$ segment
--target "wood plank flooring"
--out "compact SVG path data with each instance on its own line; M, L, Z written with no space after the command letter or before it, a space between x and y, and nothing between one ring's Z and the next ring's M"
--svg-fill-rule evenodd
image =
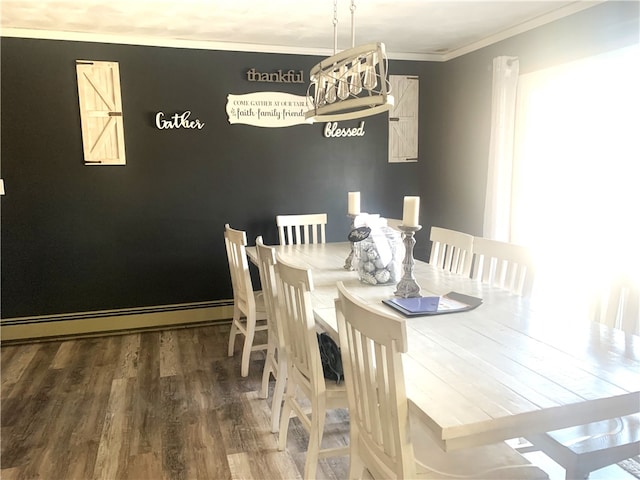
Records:
M0 476L3 480L28 479L68 480L73 479L279 479L302 478L308 434L296 418L290 422L287 451L277 450L277 435L270 432L270 397L266 400L258 398L264 356L261 351L253 353L248 378L240 377L240 338L236 343L235 357L226 356L229 325L224 324L96 338L79 339L1 347L1 429ZM338 446L348 443L348 412L336 409L327 417L326 446ZM348 457L320 460L317 478L336 479L348 477Z

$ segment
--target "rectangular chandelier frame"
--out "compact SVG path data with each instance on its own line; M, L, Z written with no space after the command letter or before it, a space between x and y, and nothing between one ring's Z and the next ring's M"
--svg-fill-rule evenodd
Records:
M383 43L374 43L347 49L321 61L310 70L310 83L307 95L309 109L304 118L312 118L314 122L347 120L360 118L387 111L393 107L394 99L389 93L390 87L388 79L386 51Z

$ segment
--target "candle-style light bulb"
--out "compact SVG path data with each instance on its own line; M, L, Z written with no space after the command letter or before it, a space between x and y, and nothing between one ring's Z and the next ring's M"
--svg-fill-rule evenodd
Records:
M373 61L373 55L367 57L367 61L364 72L363 81L363 87L370 91L376 88L377 84L377 76L375 68Z
M362 80L360 68L361 63L359 59L353 63L350 71L349 84L350 93L354 95L359 95L362 91Z
M336 86L335 81L332 81L328 86L326 92L326 101L329 103L333 103L336 101L337 95Z
M317 80L316 89L316 105L320 106L324 104L325 102L325 88L326 82L325 77L321 75L319 79Z
M349 86L348 79L347 75L348 71L346 64L339 69L338 84L337 95L341 100L345 100L349 95Z

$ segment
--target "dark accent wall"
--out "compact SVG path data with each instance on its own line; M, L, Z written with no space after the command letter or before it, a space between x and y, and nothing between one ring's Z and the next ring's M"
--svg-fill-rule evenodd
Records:
M363 209L396 217L401 214L403 194L419 194L418 164L392 165L387 162L387 114L366 118L364 137L324 139L323 124L270 128L228 124L226 109L227 95L272 90L304 95L307 84L257 83L246 81L246 71L254 66L260 73L291 69L307 71L321 59L308 56L247 53L12 38L1 39L2 100L2 173L8 194L2 198L2 318L230 299L232 295L223 241L224 223L247 231L250 245L260 233L268 243L277 243L275 214L328 212L328 241L346 240L349 224L346 214L348 190L361 190ZM84 166L75 66L77 59L119 62L125 134L126 166ZM153 119L157 110L170 114L187 110L206 124L202 130L157 130ZM390 71L428 77L429 63L393 62ZM357 126L359 121L341 122L342 127Z
M7 318L229 299L231 290L222 237L224 223L247 231L250 244L260 233L268 243L276 243L275 214L328 212L328 241L344 240L348 229L346 213L347 191L361 190L363 210L400 218L403 195L421 195L421 231L417 236L416 257L427 258L429 226L437 225L481 236L490 130L492 58L501 55L519 56L521 72L528 72L638 42L638 2L608 2L445 63L390 61L390 73L420 76L419 160L417 164L387 164L388 140L386 114L366 118L364 138L324 139L323 125L265 128L228 124L225 108L227 95L274 89L303 95L304 85L247 83L245 72L254 66L259 72L287 69L308 71L320 58L308 56L230 52L44 40L3 38L0 45L1 99L1 174L8 192L1 200L1 318ZM117 61L120 65L127 166L84 166L75 69L75 59ZM207 126L202 130L159 131L154 126L154 112L177 113L188 109ZM356 120L343 126L357 126Z

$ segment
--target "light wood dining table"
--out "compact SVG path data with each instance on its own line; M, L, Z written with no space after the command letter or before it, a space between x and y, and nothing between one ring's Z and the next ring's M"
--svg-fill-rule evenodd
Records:
M453 291L482 298L484 303L474 310L457 313L408 318L383 304L381 300L392 297L396 285L369 285L360 281L356 272L345 270L343 266L352 246L347 242L321 244L276 246L278 254L288 261L311 269L314 283L312 295L316 323L337 340L337 327L334 301L337 296L336 282L342 281L349 291L376 308L407 322L409 348L403 359L409 406L413 413L430 428L444 450L472 447L624 415L640 411L640 338L585 320L582 309L576 308L575 318L566 309L544 308L544 301L532 305L531 301L466 277L446 272L419 260L415 261L414 274L423 296L440 295ZM255 262L255 247L248 247L247 256ZM567 273L567 282L573 281Z

